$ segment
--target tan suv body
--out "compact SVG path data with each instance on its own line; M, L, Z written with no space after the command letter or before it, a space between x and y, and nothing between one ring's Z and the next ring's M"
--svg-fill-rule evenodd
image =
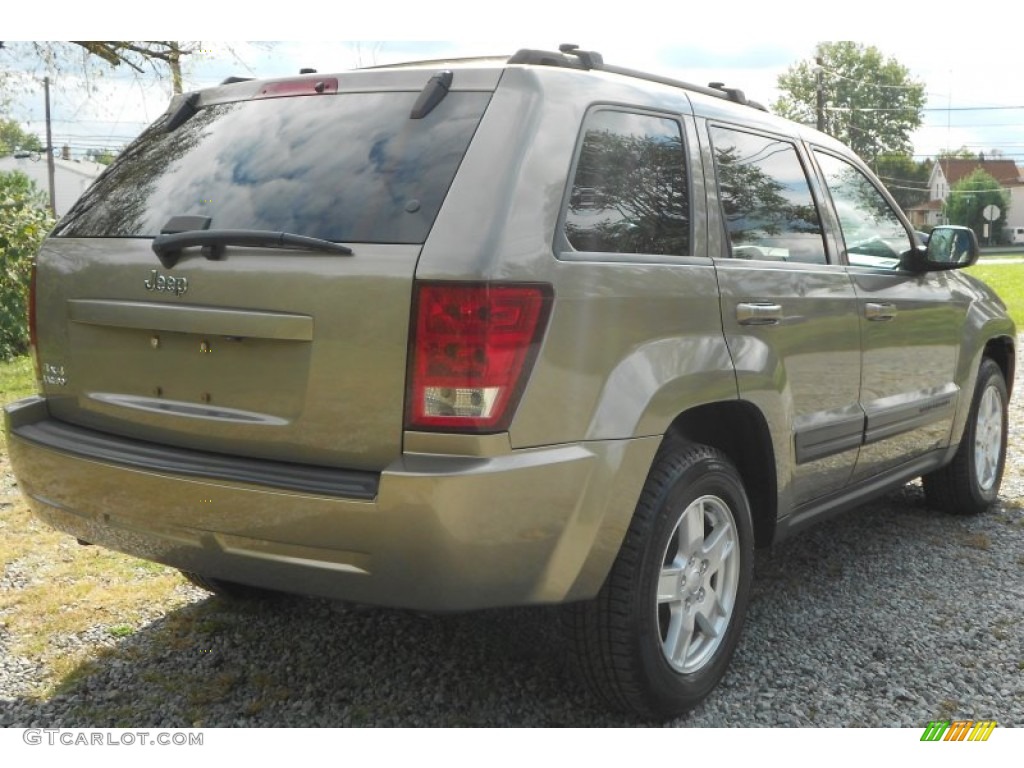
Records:
M243 585L414 609L445 610L566 602L582 669L595 691L611 704L654 716L676 714L705 697L723 673L738 637L750 583L751 549L924 474L931 497L962 511L980 511L996 498L1002 467L1016 333L999 299L984 285L954 270L978 255L969 232L939 229L926 252L887 193L858 159L831 138L757 110L737 92L690 86L605 66L594 53L523 51L508 61L418 65L228 84L179 98L64 218L38 254L33 321L41 394L7 407L8 446L20 486L40 518L83 540L175 566L224 591Z

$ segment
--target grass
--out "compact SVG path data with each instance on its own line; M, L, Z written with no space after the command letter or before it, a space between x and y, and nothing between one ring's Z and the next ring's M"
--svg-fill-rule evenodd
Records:
M968 269L967 273L984 281L996 291L1003 300L1020 331L1024 331L1024 261L1018 264L1009 264L987 265L982 263Z
M964 536L963 541L966 546L981 550L987 550L991 549L992 543L990 537L984 533L973 533Z
M10 653L43 662L54 682L72 672L90 654L69 649L67 639L101 627L113 641L130 636L139 622L153 615L161 615L170 606L185 601L174 593L183 580L175 570L162 566L155 568L136 559L98 547L82 547L68 536L53 530L33 517L24 501L9 492L0 497L0 563L13 575L25 578L24 587L0 591L0 620L9 634Z
M33 362L29 356L22 356L11 361L0 363L0 403L5 404L9 402L32 394L36 392Z
M80 547L73 538L52 529L34 518L17 490L0 484L0 571L21 583L18 588L0 590L0 626L8 632L9 653L44 663L49 674L49 686L38 695L48 695L95 652L76 651L66 643L69 638L100 627L113 642L130 636L139 622L185 600L174 593L183 580L176 570L97 547ZM0 363L0 404L35 393L34 365L28 356ZM6 445L0 441L0 473L7 470Z
M23 356L7 362L0 362L0 405L31 395L37 392L35 381L34 365L30 356ZM6 451L5 437L2 429L0 429L0 451Z

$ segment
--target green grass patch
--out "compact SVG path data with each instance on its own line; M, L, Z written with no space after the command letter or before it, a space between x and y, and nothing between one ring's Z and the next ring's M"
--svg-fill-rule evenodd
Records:
M967 269L967 273L984 281L997 292L1007 306L1009 312L1018 326L1018 330L1024 331L1024 261L1019 264L999 264L987 265L982 263Z
M987 550L991 549L992 543L990 538L986 533L977 533L967 534L963 539L964 544L972 548L983 550Z
M119 624L108 628L108 633L115 638L122 638L127 637L135 633L135 629L133 626L125 624Z
M4 362L0 362L0 404L5 404L12 401L36 393L34 367L31 357L23 356Z
M36 393L34 365L31 356L23 356L7 361L0 362L0 406L10 402ZM6 452L6 444L2 427L0 427L0 452Z

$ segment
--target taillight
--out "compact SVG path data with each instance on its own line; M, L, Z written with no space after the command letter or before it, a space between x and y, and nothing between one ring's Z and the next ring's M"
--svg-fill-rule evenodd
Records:
M550 286L540 284L444 283L421 282L417 284L414 307L407 394L406 428L412 429L498 432L508 427L536 355L550 311L552 293Z
M36 304L37 266L34 261L31 268L28 298L28 318L30 353L33 359L37 385L40 390L42 385L41 369L38 352L37 341Z

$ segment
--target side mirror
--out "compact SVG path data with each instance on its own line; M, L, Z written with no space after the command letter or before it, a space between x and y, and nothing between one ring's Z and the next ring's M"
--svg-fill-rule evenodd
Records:
M906 267L915 271L938 271L964 268L972 265L977 261L980 251L975 233L969 227L955 226L938 226L931 233L926 247L913 249L903 261Z

